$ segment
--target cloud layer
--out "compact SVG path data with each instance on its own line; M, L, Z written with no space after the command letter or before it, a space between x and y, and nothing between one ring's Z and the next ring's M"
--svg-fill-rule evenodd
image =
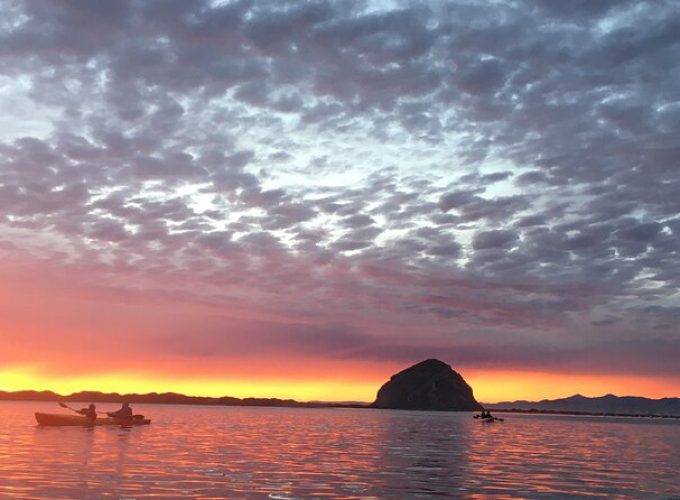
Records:
M167 327L147 336L147 348L178 357L249 352L403 363L443 353L455 365L680 376L672 357L680 353L679 315L680 189L680 6L674 2L547 2L351 2L327 0L296 2L94 2L76 0L53 2L3 1L0 31L0 266L15 275L19 260L28 280L72 286L83 307L110 310L159 302L202 311L195 326ZM107 341L96 341L92 350L106 349ZM8 305L7 318L23 309ZM228 327L239 316L240 330Z

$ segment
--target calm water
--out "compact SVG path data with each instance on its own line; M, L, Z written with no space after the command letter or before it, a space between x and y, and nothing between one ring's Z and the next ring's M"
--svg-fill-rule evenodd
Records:
M506 415L505 423L483 424L472 419L470 414L330 409L291 409L219 407L135 406L135 411L153 418L152 426L132 428L39 428L34 424L33 411L60 412L53 403L0 402L0 497L13 499L68 498L116 499L171 498L424 498L439 496L462 498L567 498L571 497L680 498L680 422L570 417Z

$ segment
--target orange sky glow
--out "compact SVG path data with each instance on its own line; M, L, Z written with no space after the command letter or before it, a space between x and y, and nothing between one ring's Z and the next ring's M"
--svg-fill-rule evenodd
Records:
M84 390L125 393L174 392L197 396L272 397L302 401L373 401L378 389L398 367L380 367L364 368L365 372L358 371L360 367L355 366L347 370L346 377L329 377L322 371L317 375L302 373L296 376L293 370L286 374L264 374L258 377L219 376L205 377L179 376L137 373L122 373L70 376L66 374L48 375L30 367L17 367L0 370L0 390L50 390L64 395ZM511 400L535 400L565 397L578 393L592 397L612 393L622 396L643 394L649 397L660 398L673 393L679 380L671 380L661 383L657 380L643 377L593 376L582 374L568 374L540 373L521 371L470 371L462 373L467 382L473 387L475 396L480 401L490 403ZM245 366L243 372L247 374Z
M178 392L191 395L290 398L302 401L373 401L379 387L393 374L426 357L440 357L463 375L473 389L478 400L485 402L524 399L533 400L564 397L577 393L595 397L608 393L662 397L676 394L679 381L671 377L566 370L558 366L553 370L537 370L522 366L507 368L481 365L458 355L455 346L451 349L453 359L440 355L437 349L428 350L429 337L421 335L422 355L416 354L402 361L386 359L353 359L350 354L363 337L351 338L350 344L334 343L335 330L306 334L307 323L296 323L281 313L256 310L251 307L216 308L208 304L179 302L171 297L160 297L120 287L115 278L104 287L81 275L67 273L44 262L27 263L36 267L22 270L23 261L17 266L0 268L6 286L0 292L0 331L3 341L0 351L0 390L50 390L63 394L86 390L123 393ZM386 351L418 329L405 319L402 325L392 317L384 319L356 315L369 328L389 327L393 333L380 344ZM17 269L35 274L36 280L24 280ZM272 329L286 332L295 327L294 334L272 333ZM319 335L326 343L314 345Z

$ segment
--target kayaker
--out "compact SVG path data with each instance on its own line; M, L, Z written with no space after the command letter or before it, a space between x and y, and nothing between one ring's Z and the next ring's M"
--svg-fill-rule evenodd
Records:
M90 404L87 408L83 408L79 410L77 410L77 413L84 415L87 419L91 420L95 420L97 417L96 408L94 404Z
M118 410L114 412L107 412L107 416L114 418L133 418L133 412L128 402L123 402L122 407Z

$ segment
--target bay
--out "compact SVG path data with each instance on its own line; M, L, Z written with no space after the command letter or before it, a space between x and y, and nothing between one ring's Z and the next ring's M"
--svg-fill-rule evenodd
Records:
M358 409L321 409L135 405L134 410L153 419L151 426L79 428L37 427L33 412L65 412L50 402L0 402L0 498L22 499L268 498L273 499L319 498L680 498L680 422L676 420L503 414L504 423L485 424L472 419L472 414ZM100 412L116 405L101 405Z

